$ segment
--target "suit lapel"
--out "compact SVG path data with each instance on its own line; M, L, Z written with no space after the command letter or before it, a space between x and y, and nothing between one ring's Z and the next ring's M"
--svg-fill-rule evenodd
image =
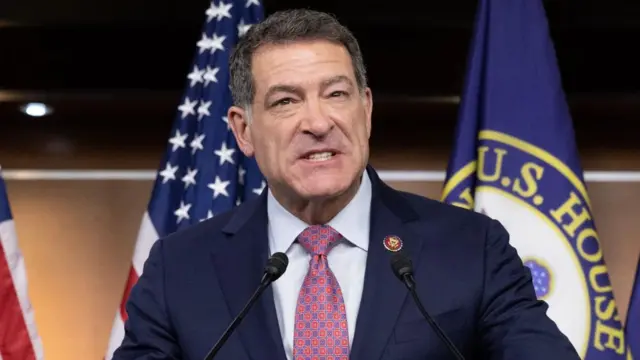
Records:
M367 168L372 181L371 230L362 298L356 325L356 329L350 359L355 360L372 360L380 358L391 334L403 304L409 293L403 284L393 273L390 264L390 259L393 253L385 248L383 244L385 237L392 235L398 236L403 242L402 251L406 252L413 262L414 268L418 265L419 255L423 241L413 234L406 224L418 218L418 214L407 204L407 200L383 183L371 168Z
M263 269L269 256L268 242L266 196L266 191L257 199L240 206L223 229L228 236L227 243L222 246L218 245L214 251L213 259L222 291L227 302L230 313L231 319L240 312L259 285L263 273ZM252 359L261 359L267 355L274 359L286 359L278 325L272 290L270 285L246 316L236 330Z

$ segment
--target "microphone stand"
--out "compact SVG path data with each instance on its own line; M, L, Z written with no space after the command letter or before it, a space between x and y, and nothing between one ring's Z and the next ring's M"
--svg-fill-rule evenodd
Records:
M264 291L271 283L279 278L286 270L288 263L288 259L285 253L275 253L270 258L264 270L264 273L259 286L254 292L249 300L237 316L233 320L218 340L205 357L204 360L212 360L236 328L244 318L255 303Z
M240 323L246 315L250 309L264 291L269 285L272 281L263 281L260 286L256 289L250 299L237 316L227 328L219 339L203 360L212 360L217 353L222 347L229 337Z
M429 314L424 307L421 302L418 296L415 286L415 282L411 273L402 274L402 279L412 296L416 305L423 316L427 321L439 337L445 344L454 355L457 360L464 360L463 356L456 347L451 341L444 333L440 327Z

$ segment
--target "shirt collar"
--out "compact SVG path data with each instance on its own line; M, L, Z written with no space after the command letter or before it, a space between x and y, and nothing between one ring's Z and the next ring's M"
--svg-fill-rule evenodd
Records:
M370 222L370 213L372 193L371 183L366 170L363 174L360 186L354 198L331 220L328 223L346 239L354 245L366 251L368 251ZM270 238L270 244L271 252L286 252L297 237L309 225L292 214L279 203L268 189L268 197L267 204Z

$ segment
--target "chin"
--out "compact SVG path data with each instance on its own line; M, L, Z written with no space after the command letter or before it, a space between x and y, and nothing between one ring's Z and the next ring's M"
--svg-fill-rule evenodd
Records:
M303 192L304 197L309 200L331 199L337 197L343 193L344 193L344 189L328 188L318 188L310 189L306 188Z
M335 175L333 176L312 176L304 180L304 182L300 187L300 194L309 199L316 199L331 198L339 196L348 191L352 187L353 183L352 179L342 175Z

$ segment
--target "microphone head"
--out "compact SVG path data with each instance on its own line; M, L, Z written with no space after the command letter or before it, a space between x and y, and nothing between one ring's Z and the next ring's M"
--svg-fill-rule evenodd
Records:
M265 267L265 273L269 275L274 282L276 280L285 272L288 265L288 258L286 254L281 252L275 253L269 258Z
M391 267L395 275L403 282L406 275L413 275L413 269L411 260L404 254L401 252L396 252L391 258Z

